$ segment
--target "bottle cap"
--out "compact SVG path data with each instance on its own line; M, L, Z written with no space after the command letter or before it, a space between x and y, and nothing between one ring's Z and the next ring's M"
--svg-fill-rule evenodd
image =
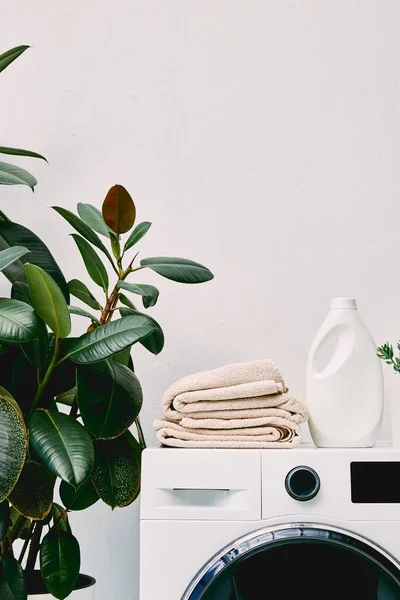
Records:
M357 305L356 300L355 298L341 297L339 298L334 298L331 303L330 310L341 309L357 309Z

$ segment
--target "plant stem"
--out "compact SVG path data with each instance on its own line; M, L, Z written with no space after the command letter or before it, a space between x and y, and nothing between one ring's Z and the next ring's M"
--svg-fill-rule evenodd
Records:
M135 424L137 429L139 441L140 444L143 451L146 447L146 444L143 432L140 421L139 417L137 417L135 421Z
M14 557L13 547L12 543L13 545L11 534L11 532L10 525L7 530L7 538L9 547L9 551L12 557Z
M37 405L40 400L47 385L49 381L56 364L59 348L59 340L56 335L55 342L55 347L54 351L53 356L43 379L38 387L36 394L34 399L29 413L28 418Z
M17 538L18 538L21 532L25 525L27 519L21 515L20 515L17 520L17 521L11 531L11 535L13 543Z
M28 533L19 557L18 561L21 565L23 560L27 549L33 533L34 528L36 524L35 521L32 521L28 531Z
M25 569L26 572L33 572L35 567L36 561L39 551L40 546L40 542L43 526L36 522L36 526L32 538L28 555L28 557Z
M71 407L71 409L69 415L73 417L74 418L76 418L78 413L78 406L76 398L76 396Z
M127 272L128 270L127 274L130 273L138 271L143 269L147 267L145 266L141 266L137 267L133 269L128 269Z
M120 288L116 283L112 292L107 300L106 304L104 308L101 313L100 320L100 325L103 325L111 321L115 308L118 302L118 296ZM124 272L123 268L119 274L119 280L124 280L130 272L134 272L129 266ZM143 266L139 268L144 268Z
M100 325L102 325L106 324L111 310L113 307L115 301L117 300L118 296L119 288L117 284L116 284L101 314L100 321Z

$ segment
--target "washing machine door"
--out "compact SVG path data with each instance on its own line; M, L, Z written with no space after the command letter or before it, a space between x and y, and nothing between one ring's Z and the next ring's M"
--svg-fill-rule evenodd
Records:
M326 600L400 600L400 566L394 558L370 541L347 530L310 523L295 523L264 529L241 538L212 559L195 578L181 600Z

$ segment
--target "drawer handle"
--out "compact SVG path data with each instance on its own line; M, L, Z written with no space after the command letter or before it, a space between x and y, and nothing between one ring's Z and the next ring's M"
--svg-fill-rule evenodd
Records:
M195 508L204 507L217 508L227 506L237 490L233 490L225 488L185 488L177 488L163 489L168 494L170 506L192 507Z

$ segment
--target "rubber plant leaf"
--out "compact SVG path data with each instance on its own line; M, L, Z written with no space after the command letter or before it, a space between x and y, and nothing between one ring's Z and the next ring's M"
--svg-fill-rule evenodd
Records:
M98 362L106 359L129 346L145 338L153 332L155 328L153 321L146 315L134 314L111 322L101 327L96 328L92 330L73 341L66 355L71 361L81 364L86 364Z
M142 345L150 352L156 355L160 353L163 349L165 340L163 331L159 323L147 315L139 312L134 309L122 307L120 311L121 316L126 317L130 315L141 315L145 316L152 321L154 327L154 331L148 336L140 341L141 345Z
M122 186L118 184L110 188L102 205L102 213L104 221L117 236L124 233L128 232L134 224L136 216L136 210L135 205L128 191Z
M103 243L94 231L81 219L76 215L70 211L61 207L53 206L52 208L64 218L79 234L92 244L99 249L105 254L113 265L112 257Z
M127 432L115 439L95 442L95 464L91 476L92 481L101 499L113 509L131 504L137 497L140 491L141 457L141 447L131 433Z
M27 185L33 192L37 182L36 178L30 173L26 170L12 164L3 162L0 162L0 185Z
M103 310L100 304L93 295L88 289L85 284L80 281L76 279L69 281L68 284L69 290L71 294L92 308L96 310Z
M11 504L25 517L34 520L43 520L51 511L53 500L53 492L56 479L54 474L45 466L32 461L25 463L16 485L8 497Z
M4 275L13 283L17 281L27 282L24 263L28 262L40 267L53 278L62 291L67 303L69 303L69 292L67 283L61 270L47 247L38 236L28 229L21 225L10 221L0 221L0 250L11 247L18 246L22 246L28 249L30 253L11 264L8 268L3 271Z
M30 342L37 338L39 330L39 321L35 310L29 305L24 302L17 300L5 298L0 298L0 341L13 344L20 343Z
M28 425L31 445L37 454L50 470L63 480L77 489L88 477L92 471L94 460L93 445L90 436L81 424L72 417L53 410L37 409L33 413Z
M149 222L142 222L137 225L134 229L125 243L124 248L124 252L131 248L134 245L140 241L150 228L152 224Z
M25 423L20 408L11 395L5 389L0 387L0 502L4 501L13 489L17 482L25 462L28 445L28 438Z
M91 434L98 439L109 439L117 437L127 430L134 422L138 415L142 406L143 398L142 388L137 377L128 367L110 360L90 365L79 365L77 369L77 398L79 409L84 425Z
M200 264L190 260L182 258L164 257L154 257L141 260L141 266L147 267L164 277L179 283L192 284L202 283L213 279L213 275L208 268Z
M60 486L60 496L63 503L68 510L76 511L83 510L95 504L100 498L90 478L76 490L70 485L63 481Z
M90 244L82 237L76 234L71 234L79 250L89 275L94 282L101 287L102 287L106 294L107 294L109 282L107 271L99 257Z
M37 266L32 264L25 265L32 304L34 308L39 315L55 334L57 338L67 338L71 331L71 320L70 315L66 301L60 289L54 280L44 270Z
M7 67L15 60L24 52L30 47L27 45L20 45L9 50L1 54L0 55L0 73Z
M47 159L42 155L35 152L19 148L16 148L0 146L0 154L3 154L17 156L21 156L34 158L41 159L47 162Z
M123 280L119 280L117 285L122 289L141 296L144 307L147 308L151 307L155 305L158 299L159 295L159 290L154 286L147 284L135 284L129 283Z
M103 218L101 211L96 207L86 203L78 203L77 207L78 213L81 219L92 229L101 235L105 236L108 240L110 233L115 236L114 232L108 227Z
M29 250L21 246L16 246L14 247L10 247L0 251L0 271L2 271L6 268L11 264L21 257L29 253Z
M40 549L40 571L45 584L49 592L57 599L63 600L71 594L77 582L80 568L80 550L78 541L71 533L57 528L52 528L43 538Z
M9 555L10 556L3 556L0 560L0 596L1 600L27 600L27 591L24 572L20 564L13 556Z
M9 503L6 499L0 505L0 542L3 541L6 536L10 520L10 516Z

